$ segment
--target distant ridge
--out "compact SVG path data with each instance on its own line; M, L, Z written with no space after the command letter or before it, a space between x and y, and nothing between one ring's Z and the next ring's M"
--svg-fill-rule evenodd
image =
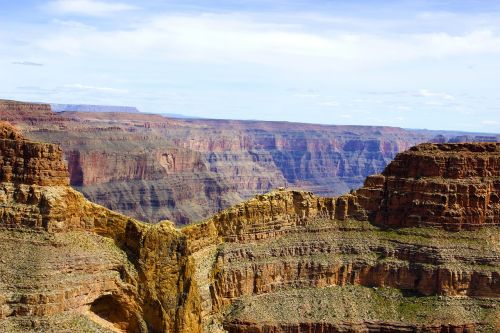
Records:
M136 107L128 106L99 105L75 104L62 104L52 103L51 107L54 112L78 112L101 113L109 112L128 113L142 113ZM170 118L183 119L205 119L201 117L189 116L185 115L176 113L154 113L162 116Z
M110 112L131 113L138 113L140 112L136 107L126 106L97 105L63 104L51 104L52 110L55 112L71 111L76 112L98 112L96 113L105 112Z
M163 116L168 118L185 119L194 119L192 120L201 119L207 119L207 118L196 116L191 116L182 114L174 113L157 113Z

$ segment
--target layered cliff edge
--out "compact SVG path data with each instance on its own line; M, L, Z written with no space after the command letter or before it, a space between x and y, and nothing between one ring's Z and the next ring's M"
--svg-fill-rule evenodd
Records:
M493 143L468 144L422 144L398 155L381 174L368 177L363 187L349 194L333 198L318 197L306 192L281 190L262 195L217 214L203 223L183 228L194 257L204 312L203 327L208 331L251 332L496 332L500 327L500 254L499 250L500 200L500 145Z
M0 123L0 257L0 332L98 332L102 331L153 332L200 332L196 282L192 279L194 267L186 245L186 239L169 221L153 225L139 222L87 201L82 194L70 188L67 169L62 160L62 151L58 146L27 141L5 123Z
M500 214L500 144L466 144L420 145L398 155L382 174L368 177L362 188L348 195L332 198L317 197L308 192L280 190L259 196L223 211L201 223L177 229L168 221L152 226L118 214L88 201L68 186L67 170L59 147L25 140L20 133L7 124L0 124L0 321L0 331L17 332L290 332L494 332L499 329L500 301L500 235L498 226Z
M138 219L153 222L169 219L180 225L207 218L222 210L252 197L282 186L310 191L323 196L338 195L359 187L368 175L380 173L396 154L422 142L480 141L487 140L500 141L500 136L433 131L422 131L380 126L345 126L302 124L281 122L175 119L152 114L116 112L53 112L50 105L0 100L0 119L7 120L19 127L30 140L60 144L68 164L71 186L83 193L88 199L113 210Z

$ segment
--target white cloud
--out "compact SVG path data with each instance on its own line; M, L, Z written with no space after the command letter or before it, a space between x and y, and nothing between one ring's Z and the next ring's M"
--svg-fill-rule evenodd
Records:
M82 30L96 30L96 28L92 26L85 24L81 22L70 20L63 20L55 19L51 21L54 23L54 24L67 29Z
M125 3L115 2L109 2L94 0L56 0L48 3L48 9L59 14L72 14L90 16L106 16L114 13L137 9L137 7Z
M39 39L38 45L47 50L66 53L71 55L96 53L100 55L113 55L118 54L122 57L151 57L184 62L236 64L247 63L305 71L315 69L319 71L332 70L351 70L391 66L397 63L419 60L466 56L472 54L500 54L500 36L486 30L474 31L458 35L452 35L447 33L405 34L383 34L353 33L342 31L307 31L300 27L287 24L271 23L250 15L218 14L200 14L196 15L171 15L152 18L141 25L129 29L109 31L62 31Z
M455 98L453 95L447 93L439 92L434 92L427 89L421 89L417 95L418 96L428 98L433 98L440 99L448 101L452 101L456 99Z
M496 54L500 52L499 36L495 35L491 30L476 30L466 34L460 35L451 35L447 33L435 33L421 34L416 36L415 41L426 47L426 51L427 55L437 58L441 58L451 56L473 54Z
M300 99L316 99L320 97L322 97L321 96L317 90L311 89L307 89L305 90L294 90L292 96L293 96Z
M71 84L65 85L61 88L64 90L72 90L87 91L91 91L107 93L121 94L125 94L129 91L125 89L120 89L108 87L96 86L86 85L80 84L76 83L78 84Z
M481 121L482 126L483 125L492 126L500 125L500 121L492 120L485 120Z
M320 106L329 107L336 107L340 106L340 103L338 101L332 100L327 100L329 101L325 101L318 103Z

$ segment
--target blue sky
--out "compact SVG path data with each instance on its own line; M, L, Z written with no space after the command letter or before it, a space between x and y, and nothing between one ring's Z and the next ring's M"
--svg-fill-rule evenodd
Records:
M443 0L361 1L208 1L50 0L44 1L7 1L0 9L0 98L59 103L132 105L145 112L163 112L215 118L282 120L332 124L385 125L418 128L500 132L500 1L447 1Z

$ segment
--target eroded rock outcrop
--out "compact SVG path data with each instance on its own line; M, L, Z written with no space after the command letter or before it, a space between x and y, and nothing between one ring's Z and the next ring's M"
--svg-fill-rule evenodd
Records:
M280 187L286 187L310 191L323 196L339 195L361 186L366 176L380 172L397 154L420 142L479 141L500 141L500 136L472 135L458 137L453 132L418 131L379 126L332 126L278 122L192 119L174 119L152 114L119 112L52 112L49 105L8 101L0 101L0 119L10 120L23 129L26 136L32 140L60 144L68 163L71 185L91 200L108 208L138 219L154 222L169 219L180 225L205 219L222 210L252 197Z
M0 139L0 157L2 161L2 182L0 186L0 230L2 258L0 264L0 330L14 332L31 330L48 332L77 331L106 331L105 327L128 332L200 332L200 311L196 283L193 279L194 265L187 251L186 237L174 228L170 221L154 225L141 223L87 201L82 195L68 186L67 171L61 157L61 150L56 146L23 140L17 133L2 125L0 133L8 133Z
M368 177L365 186L351 194L333 198L321 198L307 192L281 190L262 195L226 210L203 222L183 229L200 271L204 271L205 279L199 279L204 313L204 327L214 327L214 322L221 320L221 325L230 332L366 332L426 331L433 332L492 331L496 330L500 292L500 264L498 219L500 214L498 198L499 144L427 145L423 144L397 156L381 174ZM360 302L355 293L370 294L375 290L375 297L383 297L379 306L390 308L392 312L379 312L372 307L376 304ZM457 317L443 309L450 304L455 304L454 311L463 315ZM229 316L221 319L216 313L228 311ZM394 296L378 295L378 288ZM345 310L332 309L332 303ZM450 210L463 213L453 215ZM331 288L337 288L333 296Z
M423 145L399 155L382 173L368 178L364 187L350 194L332 198L317 197L311 193L282 189L261 195L225 210L198 224L176 229L171 222L165 221L155 225L142 223L87 201L80 193L67 186L67 172L58 147L25 140L15 129L0 124L0 153L3 177L0 187L0 331L15 332L37 331L52 332L260 332L494 332L499 329L500 289L500 235L498 221L499 144ZM427 198L425 206L420 206L420 199ZM465 183L468 190L458 190ZM489 190L482 196L481 187ZM453 215L449 209L463 213Z
M16 121L20 121L27 122L31 124L47 121L57 121L58 118L52 110L49 104L37 103L29 103L7 100L0 100L0 110L1 120L11 122Z
M433 226L441 226L451 230L472 229L485 225L500 225L500 144L491 143L483 144L422 144L398 155L394 161L389 164L382 174L368 177L363 188L357 191L358 200L372 220L378 225L395 227L424 225Z
M62 160L62 150L57 146L49 144L42 144L24 141L19 132L11 127L8 123L0 122L0 149L2 153L0 156L0 182L17 183L22 183L32 185L69 185L68 174L66 167Z

